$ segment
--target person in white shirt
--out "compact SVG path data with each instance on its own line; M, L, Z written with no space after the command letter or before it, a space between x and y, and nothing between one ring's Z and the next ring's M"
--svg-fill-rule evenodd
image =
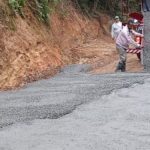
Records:
M127 54L126 50L128 49L130 44L131 44L137 48L141 48L141 45L137 43L133 40L132 35L135 36L145 37L143 35L143 34L138 33L135 31L131 29L132 24L131 23L129 20L127 23L123 23L123 28L120 32L116 40L116 48L118 49L119 55L119 61L118 63L115 71L118 72L118 71L125 72L126 70L126 64ZM130 33L129 31L130 29Z
M116 40L119 34L122 29L122 23L119 18L119 16L115 16L115 21L112 25L111 32L112 39Z

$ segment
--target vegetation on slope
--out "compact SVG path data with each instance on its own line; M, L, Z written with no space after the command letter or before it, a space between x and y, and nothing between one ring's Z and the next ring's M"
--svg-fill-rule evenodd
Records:
M15 13L19 13L23 18L24 14L23 11L23 7L26 5L28 5L35 14L38 15L39 19L45 22L48 22L48 18L49 14L53 12L58 3L59 3L63 0L32 0L34 1L26 0L9 0L9 5L14 12Z
M62 2L65 2L66 0L28 0L9 0L9 4L12 9L15 13L19 13L23 18L23 7L26 5L28 5L31 9L39 18L41 20L45 22L48 22L49 18L49 14L50 14L55 10L56 6ZM121 15L121 6L122 8L121 0L72 0L76 6L78 8L84 12L88 15L94 14L94 13L98 11L106 13L113 16L116 15ZM137 0L129 0L129 9L132 11L134 11L138 9L138 7Z
M95 13L97 11L105 11L103 12L110 14L108 15L112 15L121 14L121 9L122 7L121 0L76 0L76 2L80 5L82 9L89 12L90 13ZM129 6L130 11L136 11L138 9L138 5L137 0L128 0Z
M96 38L103 35L103 33L109 33L109 28L111 24L111 18L107 15L105 13L113 15L109 12L113 12L119 15L120 9L119 4L117 5L118 0L104 0L106 1L100 0L2 0L0 3L0 36L1 34L0 43L0 89L8 89L14 87L19 86L25 83L45 77L55 73L59 67L63 65L75 63L79 63L82 56L87 56L81 53L81 57L79 54L74 48L85 43L88 39ZM50 28L39 22L39 20L47 24L50 24ZM92 16L98 14L99 20L92 18ZM110 7L109 3L110 4L117 7L117 8ZM118 7L118 12L113 10L117 10ZM97 14L102 11L103 13ZM85 16L86 13L89 17Z

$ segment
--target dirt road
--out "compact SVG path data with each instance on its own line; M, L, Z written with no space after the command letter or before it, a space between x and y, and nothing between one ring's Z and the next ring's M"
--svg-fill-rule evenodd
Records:
M87 63L92 64L93 68L93 71L90 72L95 73L113 73L118 62L118 54L116 50L114 41L113 41L108 37L101 37L100 39L88 41L82 46L74 49L78 55L79 58L81 58L79 62L79 64L83 64ZM128 54L127 57L127 72L141 72L143 69L143 67L140 62L136 55L137 54Z

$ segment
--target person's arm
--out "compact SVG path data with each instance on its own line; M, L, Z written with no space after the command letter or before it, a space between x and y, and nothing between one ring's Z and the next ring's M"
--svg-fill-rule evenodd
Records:
M140 47L140 44L136 43L130 35L126 34L124 34L125 37L128 43L129 44L130 44L136 47Z
M131 30L131 33L135 36L145 37L144 36L144 35L137 32L133 30Z

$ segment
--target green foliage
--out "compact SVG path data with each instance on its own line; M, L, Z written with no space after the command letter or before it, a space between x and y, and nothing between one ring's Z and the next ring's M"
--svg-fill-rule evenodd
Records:
M62 1L60 0L36 0L36 5L38 12L38 14L40 18L40 20L45 21L43 22L48 23L49 19L49 14L50 14L55 11L55 7Z
M80 5L81 9L85 11L87 10L88 12L92 6L93 3L92 0L77 0L79 5Z
M65 0L12 0L8 0L10 5L12 9L15 13L18 13L23 16L23 10L22 10L26 3L28 5L36 16L38 16L39 20L40 20L47 23L49 22L49 14L52 14L55 10L57 6L60 2L65 2ZM107 13L112 16L117 15L121 16L121 8L120 4L121 0L70 0L71 1L77 4L78 8L80 8L84 12L89 15L90 14L96 14L96 12L102 12ZM129 0L130 6L129 4L129 8L132 12L133 11L138 9L138 5L136 1L137 0ZM66 15L66 12L62 12L65 10L60 10L62 15L63 14ZM67 2L68 0L66 0Z
M48 16L51 10L49 6L49 1L47 0L37 0L36 2L37 10L38 8L38 13L39 15L41 20L45 22L49 21L48 20Z
M13 11L17 12L21 15L23 15L22 10L22 8L25 4L26 0L9 0L9 4L10 6L13 10Z
M55 5L55 6L63 0L49 0L50 3Z
M131 11L135 11L139 10L139 6L138 3L134 0L129 0L129 8ZM134 7L133 8L133 6L134 6Z
M22 9L27 2L30 8L31 8L35 15L36 13L37 15L41 21L48 23L49 17L49 13L50 15L53 11L54 13L55 7L63 0L9 0L9 4L12 9L15 13L18 13L23 16L23 12Z

